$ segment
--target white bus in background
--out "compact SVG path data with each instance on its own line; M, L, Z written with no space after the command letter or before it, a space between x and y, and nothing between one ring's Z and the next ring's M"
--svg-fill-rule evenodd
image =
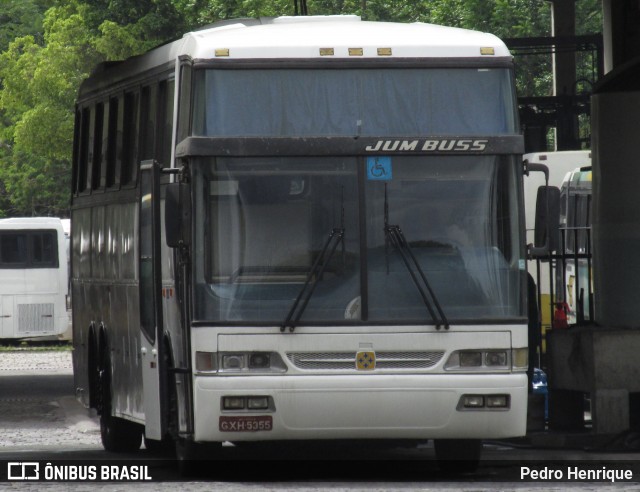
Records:
M593 319L592 307L593 283L590 257L592 252L591 243L592 207L592 168L584 166L573 170L566 175L560 188L560 227L564 232L563 244L565 255L564 264L557 264L556 285L559 293L558 299L564 301L568 309L568 323L572 324Z
M69 218L61 219L64 235L64 241L67 265L68 272L67 291L66 304L68 315L68 329L58 337L62 341L72 341L72 316L71 309L72 305L71 298L71 268L70 259L71 227L71 221Z
M543 164L549 168L549 185L561 188L563 184L576 169L591 167L591 150L581 150L579 151L565 151L530 153L523 155L523 163L528 164ZM551 279L548 262L541 265L539 279L535 260L529 260L528 269L539 288L541 296L539 303L543 331L551 326L552 314L554 307L552 303L557 298L551 299ZM534 243L534 237L537 191L539 187L545 185L545 176L541 173L531 173L524 180L525 217L526 223L526 240L528 245ZM552 290L556 291L556 281ZM566 203L566 196L563 202ZM561 227L565 226L561 222Z
M69 329L69 315L67 309L68 281L68 269L65 236L61 220L57 218L11 218L0 220L0 339L28 339L44 337L55 339Z

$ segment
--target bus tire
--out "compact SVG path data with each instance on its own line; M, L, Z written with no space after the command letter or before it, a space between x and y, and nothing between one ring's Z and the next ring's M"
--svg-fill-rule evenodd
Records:
M145 435L143 439L145 447L150 454L159 456L168 457L172 457L175 452L175 448L173 440L168 438L161 440L148 439Z
M478 439L436 439L434 442L435 453L439 468L443 471L449 473L471 473L476 471L478 467L482 450L482 441Z
M142 440L142 434L141 427L137 424L124 419L107 415L102 415L100 419L100 425L101 439L104 449L110 452L122 453L125 452L134 452L139 450Z
M98 391L99 367L97 360L97 343L92 324L89 329L88 348L87 355L89 400L89 407L92 408L98 409L99 403L99 399L97 395Z
M105 450L118 453L125 452L135 452L140 448L142 440L142 427L139 425L121 418L112 416L111 377L111 367L108 352L108 347L105 343L102 347L101 358L102 363L100 367L98 380L101 403L100 420L100 430L102 443Z
M198 472L198 454L197 450L198 446L192 440L179 437L175 439L175 456L178 469L179 475L183 477L188 477L194 475Z

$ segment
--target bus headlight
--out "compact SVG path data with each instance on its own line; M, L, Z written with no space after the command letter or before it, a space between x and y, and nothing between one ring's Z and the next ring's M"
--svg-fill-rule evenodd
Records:
M508 362L508 357L506 351L489 351L491 352L486 352L485 356L485 360L486 366L491 367L506 367Z
M222 360L221 367L222 371L239 371L243 369L245 365L245 359L244 354L225 354L227 355L222 355L221 360Z
M482 366L483 355L482 352L470 352L467 351L459 353L459 363L460 367L478 367Z
M266 369L270 368L270 362L271 354L267 353L253 353L249 355L248 365L249 369Z
M287 371L287 367L280 356L274 352L221 352L223 353L197 351L195 360L196 371L199 373L224 373L233 374L235 373L244 375L254 373L283 373Z
M510 369L510 351L506 350L485 349L479 350L465 350L453 352L448 359L444 367L445 370L452 371L484 371L500 370L504 371Z

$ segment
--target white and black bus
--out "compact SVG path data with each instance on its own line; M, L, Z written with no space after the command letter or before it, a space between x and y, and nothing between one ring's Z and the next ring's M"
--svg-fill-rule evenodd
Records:
M522 161L523 140L519 132L511 56L503 43L493 35L432 25L365 22L354 16L238 20L198 31L134 59L101 65L82 86L77 100L72 213L72 257L74 369L80 401L100 412L104 447L112 451L138 449L143 435L148 446L175 441L179 459L189 458L199 444L247 441L377 439L433 440L440 460L457 457L477 464L483 439L525 435L527 403L527 323Z

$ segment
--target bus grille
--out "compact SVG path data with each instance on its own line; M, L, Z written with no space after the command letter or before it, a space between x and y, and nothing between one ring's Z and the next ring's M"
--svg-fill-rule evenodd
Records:
M356 366L356 352L350 352L316 353L302 352L300 353L287 353L287 357L292 364L297 368L303 370L355 370ZM444 351L432 351L430 352L376 352L376 369L383 369L406 370L430 368L438 363L444 355Z
M49 332L54 331L54 306L51 302L44 304L18 304L18 333Z

